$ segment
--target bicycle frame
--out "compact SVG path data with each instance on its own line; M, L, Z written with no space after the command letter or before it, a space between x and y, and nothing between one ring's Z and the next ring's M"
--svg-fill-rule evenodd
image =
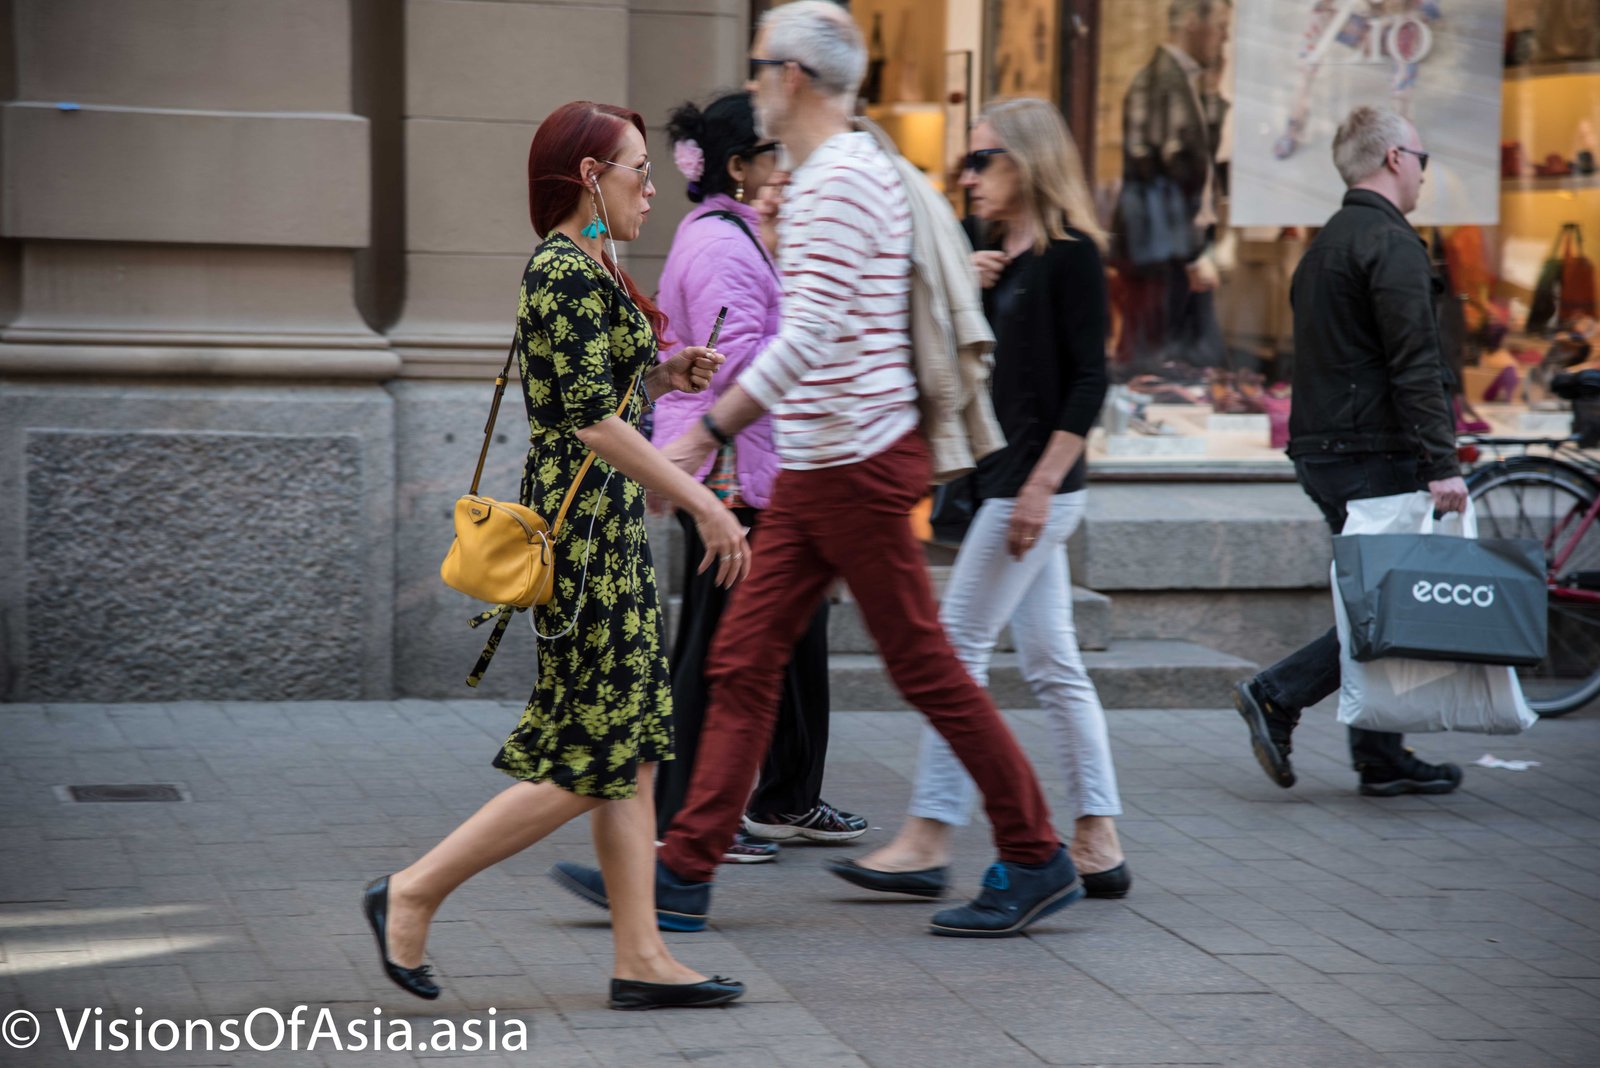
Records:
M1560 519L1544 540L1544 548L1550 563L1547 570L1547 592L1552 599L1568 603L1600 605L1600 591L1579 589L1558 584L1555 577L1569 560L1584 536L1600 517L1600 495L1583 512L1572 535L1552 557L1552 551L1579 511L1575 508ZM1600 464L1581 456L1555 455L1575 448L1578 440L1576 436L1560 439L1465 436L1459 439L1460 444L1497 448L1509 446L1522 448L1524 455L1530 447L1547 447L1552 454L1552 459L1580 474L1591 478L1600 476Z

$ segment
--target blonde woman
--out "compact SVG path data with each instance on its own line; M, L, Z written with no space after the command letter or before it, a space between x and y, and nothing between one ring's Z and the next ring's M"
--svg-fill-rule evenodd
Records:
M970 193L976 264L984 290L985 309L997 337L992 399L1009 446L981 462L977 473L979 508L954 564L940 612L944 627L974 680L984 685L998 634L1009 621L1025 677L1051 718L1075 819L1070 852L1090 896L1122 897L1131 884L1112 818L1121 812L1104 713L1077 649L1065 544L1086 507L1084 442L1106 392L1107 295L1102 255L1107 239L1099 228L1076 149L1058 110L1045 100L1020 98L997 102L984 111L972 132L960 183ZM977 790L943 739L929 728L924 736L909 818L891 843L858 861L831 862L833 873L865 888L935 897L945 892L953 829L968 822Z

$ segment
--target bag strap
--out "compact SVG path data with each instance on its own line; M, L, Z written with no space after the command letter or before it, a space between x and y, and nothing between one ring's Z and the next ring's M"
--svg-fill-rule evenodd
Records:
M596 457L594 451L589 449L559 509L551 528L552 541L558 535L581 484ZM626 409L631 398L638 380L637 376L630 384L616 413L616 417L621 417Z
M769 256L766 249L741 217L734 213L726 210L719 209L707 212L696 217L696 221L707 218L721 218L733 223L746 235L755 246L774 277L778 278L778 273Z
M508 381L516 350L516 341L513 337L505 363L495 380L495 391L484 433L484 438L470 488L471 495L478 495L480 482L498 413ZM593 450L589 450L577 474L562 503L551 529L552 539L558 534L581 483L591 466L595 457ZM615 414L621 418L627 408L639 379L636 375L629 385Z

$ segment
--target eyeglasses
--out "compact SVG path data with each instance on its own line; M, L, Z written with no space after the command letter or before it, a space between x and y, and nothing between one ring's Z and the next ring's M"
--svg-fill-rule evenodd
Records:
M1419 170L1425 172L1429 163L1430 154L1426 152L1414 150L1401 146L1394 146L1397 151L1415 156L1419 161Z
M749 61L749 80L754 81L759 77L760 69L765 66L782 67L793 62L803 73L812 78L818 77L817 71L803 63L796 60L757 58L751 57Z
M987 169L995 156L1008 154L1008 150L1003 148L990 148L976 150L969 153L961 160L961 172L969 170L976 174L981 174Z
M652 162L647 160L642 167L633 167L610 160L601 160L605 164L636 172L641 175L641 187L646 187L651 184L652 176Z

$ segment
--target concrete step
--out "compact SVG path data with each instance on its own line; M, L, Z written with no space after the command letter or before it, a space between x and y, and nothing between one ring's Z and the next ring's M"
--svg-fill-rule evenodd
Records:
M1104 650L1110 645L1112 633L1111 599L1092 591L1073 587L1073 617L1081 650ZM877 650L861 616L858 605L852 598L831 604L829 619L829 648L832 653L875 654ZM666 612L669 641L674 637L682 600L681 594L667 597ZM1009 653L1015 649L1008 626L1003 629L997 643L997 651ZM930 568L937 593L942 594L946 568Z
M1089 490L1080 563L1074 559L1073 577L1091 588L1115 596L1126 590L1326 589L1331 551L1328 530L1322 515L1295 484L1182 483L1096 484Z
M1084 653L1085 662L1105 708L1214 708L1228 703L1231 683L1258 670L1255 663L1190 642L1174 640L1119 641L1108 651ZM878 656L866 654L834 654L830 659L831 705L840 710L899 710L908 708L895 690ZM1015 654L999 653L991 662L989 691L1001 708L1036 708L1038 703L1020 673Z

